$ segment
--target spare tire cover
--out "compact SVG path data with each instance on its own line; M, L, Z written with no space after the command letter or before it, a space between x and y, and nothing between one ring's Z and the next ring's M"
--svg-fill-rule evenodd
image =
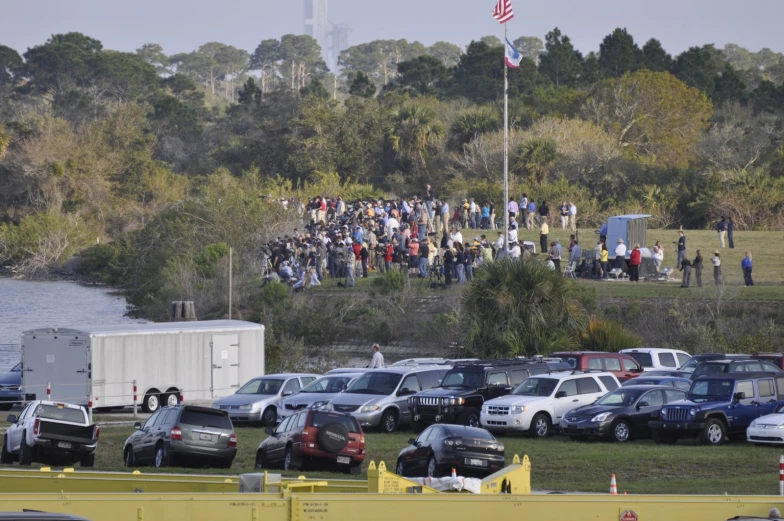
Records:
M324 451L332 453L338 453L347 446L349 439L347 429L342 425L338 423L330 423L319 429L317 436L317 440L318 444Z

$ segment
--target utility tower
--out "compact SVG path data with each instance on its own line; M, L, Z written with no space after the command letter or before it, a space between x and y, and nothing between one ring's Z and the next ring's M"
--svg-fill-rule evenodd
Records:
M319 44L322 50L322 57L331 71L336 73L338 59L341 51L348 48L348 36L351 30L346 24L334 24L328 20L328 7L327 0L304 0L304 33L314 38Z

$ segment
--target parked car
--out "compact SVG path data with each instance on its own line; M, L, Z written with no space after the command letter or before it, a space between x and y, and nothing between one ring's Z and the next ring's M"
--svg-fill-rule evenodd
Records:
M701 376L720 374L743 372L761 372L782 373L783 371L772 363L765 360L754 360L746 358L747 359L729 359L709 360L700 363L691 374L690 378L693 380Z
M620 353L627 354L636 360L642 366L644 371L661 370L676 370L688 361L692 356L684 351L671 349L659 348L637 348L621 350Z
M438 386L451 367L438 365L440 366L398 367L372 370L365 373L354 381L347 390L333 398L327 406L328 409L352 414L364 428L378 428L381 432L392 433L401 425L411 424L411 416L407 398L417 393Z
M772 363L784 371L784 353L761 353L759 354L755 354L750 356L750 358L764 360ZM2 385L0 382L0 389L2 389Z
M623 382L622 387L626 387L642 385L655 385L672 387L684 391L688 391L691 386L692 381L688 378L667 376L648 376L649 372L644 375L634 379Z
M21 384L22 376L22 364L18 363L9 371L0 375L0 411L6 411L11 410L14 404L22 404L22 398Z
M72 464L78 461L82 467L93 467L99 436L99 427L91 424L84 408L77 405L49 401L37 400L29 403L18 417L9 414L7 421L11 424L4 437L0 463L8 464L16 460L22 465L30 465L35 462L47 464Z
M617 442L626 442L633 438L648 438L650 434L648 423L653 412L658 412L664 404L684 399L687 392L669 386L651 385L631 385L621 387L599 398L595 403L574 409L565 414L561 423L562 431L573 439L590 438L607 438Z
M211 405L215 408L228 411L229 415L234 422L260 423L265 426L273 426L277 423L278 411L282 399L293 394L317 379L320 375L310 374L272 374L250 380L232 395L220 398Z
M587 371L596 371L611 372L620 382L639 376L643 371L642 366L633 358L627 354L600 352L585 352L565 352L553 353L551 356L555 358L560 358L565 362L574 370Z
M769 444L784 444L784 404L778 404L773 413L762 416L752 421L746 432L746 438L750 443Z
M613 374L608 372L595 372L567 371L540 375L527 378L509 395L488 401L482 406L480 420L483 427L493 432L499 431L510 432L526 432L533 437L542 438L551 434L552 430L560 426L562 416L576 407L591 404L610 390L619 388L619 382Z
M770 373L728 373L700 377L693 382L686 399L665 405L658 414L654 413L650 424L653 440L660 444L675 444L679 438L698 437L702 444L711 445L719 445L725 442L729 436L746 436L746 432L752 421L762 416L773 413L780 401L784 399L784 376Z
M365 457L365 440L363 431L356 418L348 414L332 411L306 409L286 418L275 429L267 427L266 431L269 436L259 446L256 456L256 469L281 468L288 471L307 467L318 466L345 471L352 474L359 474Z
M484 477L496 472L505 466L504 447L491 433L484 429L460 425L441 424L428 427L416 438L409 439L409 446L400 451L395 470L398 475L410 477L419 476L438 477L450 474L453 467L458 475Z
M413 419L412 427L415 433L422 432L425 427L434 423L456 424L479 427L481 406L487 400L507 395L527 377L552 371L569 370L569 365L561 361L518 359L479 361L454 366L445 376L440 386L418 393L409 399L409 406Z
M695 368L702 362L710 360L737 359L749 359L748 355L727 354L711 353L705 353L701 354L693 355L691 359L682 365L679 369L679 371L690 374L694 372Z
M400 360L393 363L388 367L410 366L415 365L434 365L441 364L446 360L441 357L433 357L431 358L412 358Z
M307 385L300 391L284 399L278 409L278 420L280 421L302 409L310 408L317 409L325 407L329 401L348 387L348 385L364 373L341 373L337 374L323 376Z
M182 405L161 409L148 418L144 424L137 422L135 426L136 431L128 437L123 446L124 463L126 467L150 465L160 468L195 463L227 468L231 467L237 451L237 438L229 414L225 411L212 408Z

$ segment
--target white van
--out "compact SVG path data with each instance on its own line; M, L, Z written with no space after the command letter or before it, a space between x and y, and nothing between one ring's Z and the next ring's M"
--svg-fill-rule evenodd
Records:
M691 355L684 351L661 348L638 348L621 350L620 353L626 354L632 357L642 366L644 371L665 370L677 370L691 358Z

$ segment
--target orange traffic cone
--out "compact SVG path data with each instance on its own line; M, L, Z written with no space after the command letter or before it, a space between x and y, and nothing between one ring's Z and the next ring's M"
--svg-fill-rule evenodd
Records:
M457 477L456 470L453 466L452 470L451 475L452 478L456 478Z
M616 478L615 474L611 474L610 489L610 495L618 495L617 488Z

